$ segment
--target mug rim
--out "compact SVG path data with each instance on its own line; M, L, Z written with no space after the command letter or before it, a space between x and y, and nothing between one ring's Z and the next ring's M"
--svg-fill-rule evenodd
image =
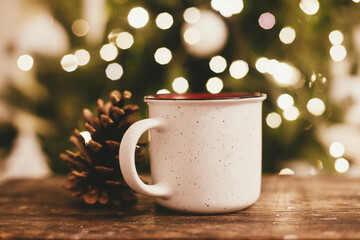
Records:
M149 95L144 97L145 102L146 101L150 100L161 101L202 101L207 100L205 101L211 100L209 101L224 100L231 100L252 99L261 98L265 99L266 98L266 94L257 92L253 93L237 92L231 92L229 93L218 93L214 94L210 93L186 93L182 94L170 93L163 94Z

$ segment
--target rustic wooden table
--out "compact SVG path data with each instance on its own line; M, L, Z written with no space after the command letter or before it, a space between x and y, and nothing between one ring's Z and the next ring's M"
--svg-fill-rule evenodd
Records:
M188 238L193 238L278 239L360 239L360 179L353 179L342 177L322 177L300 178L292 176L263 176L263 182L262 195L258 202L248 209L230 214L218 215L186 215L173 212L158 206L153 199L141 196L137 205L127 209L111 207L100 207L88 206L73 198L61 188L64 178L57 177L41 180L20 180L3 183L0 187L0 238L37 239L49 238L62 239L91 239Z

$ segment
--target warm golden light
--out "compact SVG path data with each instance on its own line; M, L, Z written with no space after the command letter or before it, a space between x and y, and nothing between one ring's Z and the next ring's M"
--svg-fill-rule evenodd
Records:
M164 47L157 49L154 55L155 61L160 64L163 65L167 64L171 61L172 57L172 53L171 52L168 48Z
M230 17L235 14L239 14L243 9L244 5L242 0L212 0L211 3L211 7L215 10L219 12L222 16L226 17Z
M329 41L330 39L331 44L335 45L339 45L343 42L344 38L344 37L341 31L337 30L333 30L335 31L330 32L329 37Z
M230 75L234 78L236 79L240 79L246 76L249 70L249 66L248 65L245 61L241 60L237 60L232 62L229 68Z
M285 119L289 121L293 121L297 119L298 119L298 118L300 114L299 109L294 106L292 106L288 108L283 111L283 115Z
M294 105L294 100L292 96L288 94L282 94L278 97L277 102L277 103L279 107L280 108L284 110L288 109L289 108Z
M288 86L295 85L300 79L300 74L298 70L292 66L286 63L281 63L277 62L276 64L275 61L272 67L271 64L270 64L272 60L270 60L268 66L268 70L270 74L272 74L275 81L279 86Z
M294 175L295 173L292 169L288 168L284 168L280 170L279 175Z
M313 98L309 100L307 104L307 108L310 113L316 116L318 116L322 115L325 111L325 105L323 101L321 99L317 98Z
M269 127L274 129L279 127L281 125L282 121L281 117L278 113L274 112L270 113L269 113L266 118L266 123Z
M131 26L135 28L141 28L145 26L149 20L149 15L147 11L144 8L140 7L136 7L132 9L131 9L128 15L128 21Z
M260 58L258 58L255 64L256 69L261 73L266 73L267 71L267 67L269 60L268 58L262 57Z
M222 90L223 86L223 82L220 78L216 77L213 77L211 78L207 81L206 86L207 91L208 91L213 94L219 93Z
M266 72L272 75L274 75L276 71L279 67L280 62L279 61L275 59L272 59L268 61L266 67ZM280 68L278 71L280 71L280 74L281 72Z
M112 44L111 43L103 45L101 49L100 50L100 55L102 59L106 61L110 61L114 60L117 57L118 53L118 49Z
M23 71L27 71L31 70L31 69L33 66L34 61L32 57L29 55L21 55L17 60L17 65L19 69Z
M161 89L159 90L158 90L156 94L168 94L171 92L169 90L165 89Z
M163 12L158 15L155 21L158 28L162 29L163 30L169 29L172 26L173 22L173 16L166 12Z
M90 60L90 56L89 52L84 49L80 49L78 50L77 50L74 54L78 61L79 66L83 66L87 64Z
M117 36L122 32L122 30L118 28L114 29L108 34L108 39L110 44L111 43L115 44Z
M313 73L311 76L310 80L313 82L316 80L316 75Z
M290 27L285 27L280 31L279 35L280 41L284 43L285 44L289 44L293 42L295 40L296 34L294 29Z
M175 92L180 94L184 93L188 90L189 86L188 82L185 78L181 77L177 77L179 78L175 78L172 84L172 87Z
M345 149L344 145L340 142L333 142L330 146L329 151L331 156L337 158L343 156L344 152L345 154Z
M132 34L131 34L127 32L122 32L118 34L116 38L116 44L119 48L124 50L128 49L132 46L134 42L134 38L133 38Z
M344 158L338 158L340 159L336 159L335 162L334 167L336 171L340 173L344 173L348 171L349 167L349 161Z
M323 164L321 160L319 158L317 161L317 168L321 170L323 169Z
M120 79L123 74L123 69L121 65L117 63L112 63L108 65L105 71L106 75L109 79L114 81Z
M184 39L184 41L190 45L195 45L200 41L201 37L200 31L195 27L190 27L185 30L183 35Z
M63 69L68 72L72 72L76 70L79 64L77 58L72 54L68 54L62 57L61 62L60 62Z
M318 0L301 0L301 2L299 4L300 7L303 12L308 15L313 15L317 13L320 7Z
M220 73L224 71L226 69L227 65L226 59L224 57L217 55L219 56L216 56L212 57L209 63L209 66L212 71L216 73Z
M202 9L199 20L195 23L192 24L188 23L183 24L181 28L181 35L185 49L189 54L194 56L203 58L211 56L216 54L223 48L226 43L228 36L228 27L225 23L222 17L210 10Z
M300 81L301 75L299 70L293 66L289 64L282 62L277 61L279 60L274 59L270 59L270 60L264 57L261 57L256 61L255 66L258 71L262 73L267 73L271 75L276 83L280 86L284 87L289 86L294 86Z
M81 37L87 35L87 34L89 31L89 26L88 22L83 19L78 19L74 21L72 25L72 31L76 36Z
M186 23L192 24L196 23L200 20L201 14L200 10L198 8L194 7L190 7L185 10L183 16Z
M344 60L347 54L346 48L344 46L340 45L335 45L330 48L330 55L332 59L336 62L339 62Z

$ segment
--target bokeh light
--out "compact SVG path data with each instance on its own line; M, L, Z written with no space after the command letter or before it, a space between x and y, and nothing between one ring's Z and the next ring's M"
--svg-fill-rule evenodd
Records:
M280 170L279 175L294 175L295 173L292 169L288 168L284 168Z
M334 165L335 170L340 173L344 173L348 171L349 167L349 161L344 158L338 158L340 159L336 159Z
M111 43L103 45L101 49L100 50L100 55L103 60L107 61L111 61L115 59L117 57L118 53L118 49L112 44Z
M329 149L330 155L333 157L337 158L343 156L344 152L345 154L345 149L344 145L340 142L334 142L330 145Z
M200 20L201 14L200 10L198 8L194 7L190 7L185 10L183 16L186 23L192 24L196 23Z
M330 32L329 37L329 41L330 39L331 44L335 45L339 45L343 42L344 38L344 37L341 31L337 30L333 30L335 31Z
M272 75L274 74L276 70L279 66L280 62L278 60L274 59L269 59L271 60L267 61L266 68L266 72Z
M322 115L325 111L325 105L323 101L321 99L317 98L313 98L309 100L307 104L307 108L310 113L316 116L318 116Z
M285 27L280 31L279 36L280 41L284 43L284 44L288 44L292 43L295 39L296 35L296 33L294 29L290 27Z
M183 35L184 39L184 41L190 45L194 45L198 43L200 40L201 36L200 32L197 28L193 27L190 27L185 30Z
M33 66L34 61L32 57L29 55L21 55L17 60L17 65L20 70L25 71L29 71Z
M185 78L181 77L178 77L177 79L176 77L172 83L172 87L175 92L180 94L184 93L188 90L189 86L188 82Z
M214 55L223 49L226 44L228 37L229 33L228 27L223 18L212 10L201 9L200 19L194 24L184 23L181 28L182 39L185 49L190 55L202 58L207 58Z
M323 164L321 160L319 158L317 161L317 168L321 170L323 169Z
M220 73L224 71L226 69L227 65L226 59L223 57L218 55L213 57L212 57L209 63L209 66L212 71L216 73Z
M171 52L168 48L164 47L160 47L162 48L157 49L154 55L155 61L160 64L163 65L167 64L171 61L172 57L172 53Z
M109 79L114 81L120 79L123 74L123 69L121 65L117 63L112 63L108 65L105 71L106 75Z
M90 132L86 131L82 131L84 132L80 132L80 134L83 138L85 142L86 146L92 138Z
M156 94L168 94L171 92L169 90L165 89L161 89L159 90L158 90Z
M278 97L277 102L277 103L279 107L280 108L284 110L289 108L294 105L294 100L292 96L288 94L282 94Z
M275 60L273 63L271 59L268 63L268 69L270 74L272 74L274 79L279 86L290 86L294 85L300 81L301 75L299 71L294 67L286 63L280 63Z
M68 72L72 72L76 70L79 64L77 59L75 55L71 54L68 54L63 56L60 62L63 69Z
M266 123L269 127L274 129L279 127L281 125L282 121L281 117L278 113L274 112L272 112L268 114L266 118Z
M267 71L267 65L269 61L269 59L264 57L259 57L261 58L258 58L255 64L256 69L261 73L266 73Z
M311 76L310 80L313 82L316 80L316 74L314 72Z
M220 78L216 77L212 77L207 81L206 86L207 91L213 94L219 93L222 90L223 86L223 82Z
M229 68L230 75L234 78L236 79L240 79L246 76L249 70L249 66L248 65L245 61L241 60L237 60L232 62Z
M317 13L320 7L318 0L301 0L299 4L300 7L303 12L308 15L313 15Z
M149 15L147 11L144 8L140 7L136 7L132 9L131 9L129 13L127 18L130 25L131 26L135 28L141 28L145 26L149 20Z
M260 26L261 27L266 30L270 29L274 26L276 21L274 15L268 12L261 14L258 21Z
M294 106L292 106L288 108L283 111L283 115L285 119L289 121L293 121L297 119L298 119L298 118L300 114L299 109Z
M83 19L78 19L74 21L71 28L72 28L72 31L76 36L81 37L87 35L87 34L89 31L89 26L88 22Z
M83 66L87 64L90 60L90 56L89 52L84 49L80 49L78 50L77 50L74 54L78 61L79 66Z
M239 14L243 9L244 5L242 0L212 0L211 3L211 7L215 10L219 12L222 16L226 17L230 17L235 14Z
M347 54L346 48L344 46L340 45L335 45L330 48L330 55L332 59L336 62L339 62L344 60Z
M116 44L119 48L124 50L128 49L132 46L134 42L134 38L133 38L132 34L131 34L127 32L122 32L118 34L116 38Z
M111 31L108 35L108 39L110 44L111 43L115 44L116 43L116 39L118 35L122 32L122 30L118 28L112 30Z
M166 12L163 12L158 15L155 21L158 28L162 29L163 30L169 29L173 24L173 16Z

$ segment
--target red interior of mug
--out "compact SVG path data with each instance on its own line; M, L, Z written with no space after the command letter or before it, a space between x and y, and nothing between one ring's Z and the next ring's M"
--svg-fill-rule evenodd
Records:
M240 98L245 98L260 97L263 95L260 93L220 93L216 94L206 93L186 93L184 94L159 94L151 96L147 96L146 99L163 99L172 100L170 99L178 100L205 99L219 99Z

